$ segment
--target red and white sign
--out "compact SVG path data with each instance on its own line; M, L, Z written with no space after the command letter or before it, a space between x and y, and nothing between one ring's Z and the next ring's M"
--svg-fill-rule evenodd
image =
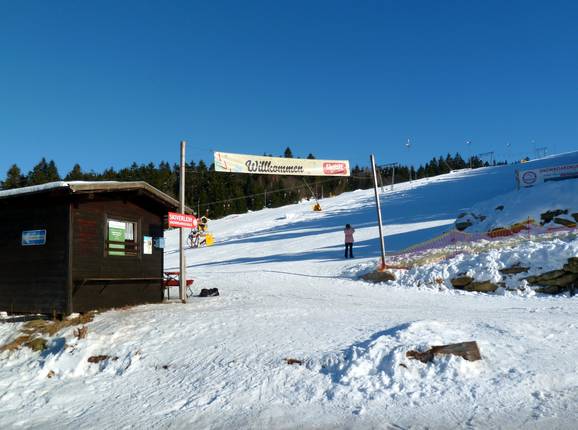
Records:
M168 215L168 221L169 227L195 228L197 227L197 218L193 215L183 214L179 213L169 212Z
M342 162L324 162L323 165L323 171L325 175L347 175L348 173L348 169L346 163Z

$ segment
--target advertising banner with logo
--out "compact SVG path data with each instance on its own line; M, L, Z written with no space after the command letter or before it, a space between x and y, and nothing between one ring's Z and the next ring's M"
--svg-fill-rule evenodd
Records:
M553 181L557 181L569 179L574 179L578 178L578 164L571 164L569 165L553 166L530 170L517 171L517 180L520 187L531 187L543 183Z
M225 172L255 174L287 175L308 176L350 176L349 161L345 160L330 160L302 159L260 156L215 152L214 157L215 170L219 172Z

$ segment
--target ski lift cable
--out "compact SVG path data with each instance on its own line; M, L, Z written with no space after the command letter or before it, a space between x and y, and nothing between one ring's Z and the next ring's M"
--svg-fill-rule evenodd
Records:
M249 194L237 197L230 198L222 200L214 201L212 202L202 203L201 206L205 207L226 202L234 201L263 195L265 191L257 193ZM299 185L297 186L289 187L273 190L267 190L267 193L270 194L279 192L283 192L301 189L304 185ZM337 179L339 178L331 178L323 181L319 181L318 184L326 183ZM367 179L367 177L357 177L360 178Z
M203 203L200 206L206 207L226 202L230 202L260 196L264 194L265 190L262 192L249 194L237 197L230 198L211 202ZM267 190L268 194L291 191L301 189L304 185L300 185L273 190ZM343 179L338 177L332 177L324 180L318 181L317 184L322 184L327 183L333 181ZM356 176L352 175L348 177L350 178L366 180L371 180L370 176Z

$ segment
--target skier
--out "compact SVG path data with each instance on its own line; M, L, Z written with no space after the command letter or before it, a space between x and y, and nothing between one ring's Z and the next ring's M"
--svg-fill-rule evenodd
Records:
M199 247L199 243L200 233L198 229L197 228L193 228L190 233L188 237L188 241L190 249L191 248L195 248Z
M346 224L344 231L345 239L345 258L354 258L352 251L353 244L354 240L353 235L355 231L355 229L351 227L351 225L350 224Z

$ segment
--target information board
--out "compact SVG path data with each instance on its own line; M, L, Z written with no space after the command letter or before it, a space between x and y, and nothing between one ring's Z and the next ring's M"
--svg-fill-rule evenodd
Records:
M22 238L21 240L22 246L41 246L46 244L46 230L30 230L26 231L22 231Z

